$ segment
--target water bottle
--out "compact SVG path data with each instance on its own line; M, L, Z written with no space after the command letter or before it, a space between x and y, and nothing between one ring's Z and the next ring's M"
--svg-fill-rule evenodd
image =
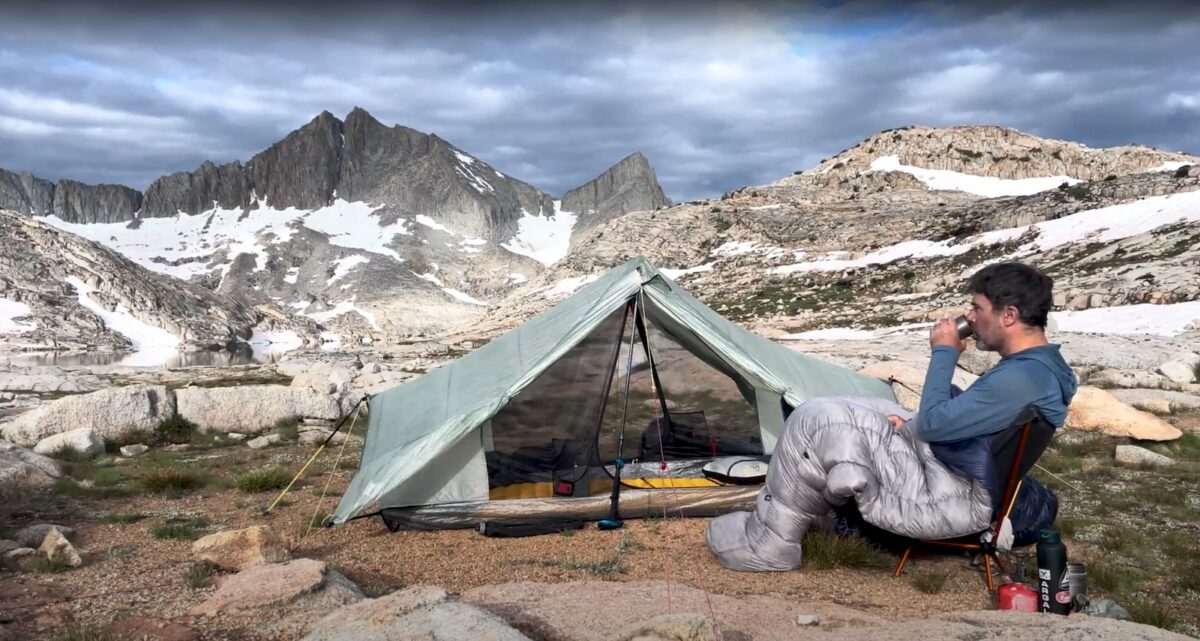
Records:
M1042 530L1037 544L1038 590L1040 612L1065 615L1070 612L1071 598L1067 569L1067 551L1057 530Z

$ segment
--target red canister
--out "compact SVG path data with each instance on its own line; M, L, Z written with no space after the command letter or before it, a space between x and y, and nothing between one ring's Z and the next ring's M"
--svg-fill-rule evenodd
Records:
M1038 595L1036 591L1021 583L1008 583L998 587L997 594L998 606L1000 610L1013 610L1027 612L1039 612Z

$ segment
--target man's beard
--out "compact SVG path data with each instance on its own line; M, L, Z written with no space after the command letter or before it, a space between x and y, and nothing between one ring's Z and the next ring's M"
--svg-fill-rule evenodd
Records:
M975 346L977 350L984 351L998 351L1000 346L994 345L979 335L976 336Z

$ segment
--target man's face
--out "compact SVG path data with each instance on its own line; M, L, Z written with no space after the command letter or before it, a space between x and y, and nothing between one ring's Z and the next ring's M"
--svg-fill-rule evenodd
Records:
M983 295L979 293L972 294L971 309L967 316L975 331L977 349L984 351L998 351L1004 343L1004 331L999 312L993 308L992 303Z

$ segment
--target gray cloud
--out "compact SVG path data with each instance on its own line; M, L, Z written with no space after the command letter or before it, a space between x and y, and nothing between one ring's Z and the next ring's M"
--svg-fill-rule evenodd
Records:
M317 5L206 4L206 11L157 13L153 5L0 8L0 167L90 182L117 182L143 188L158 175L196 167L202 160L245 160L326 108L341 117L357 104L384 121L438 134L508 173L559 195L637 149L648 155L670 197L687 200L776 179L821 160L884 128L906 125L997 124L1098 147L1134 142L1200 154L1200 82L1191 53L1200 38L1200 20L1186 4L1143 3L1135 11L1093 3L1087 10L1019 5L989 12L930 2L905 5L854 1L821 11L777 5L683 4L648 10L632 5L524 4L502 10L469 4L380 9L344 1Z

